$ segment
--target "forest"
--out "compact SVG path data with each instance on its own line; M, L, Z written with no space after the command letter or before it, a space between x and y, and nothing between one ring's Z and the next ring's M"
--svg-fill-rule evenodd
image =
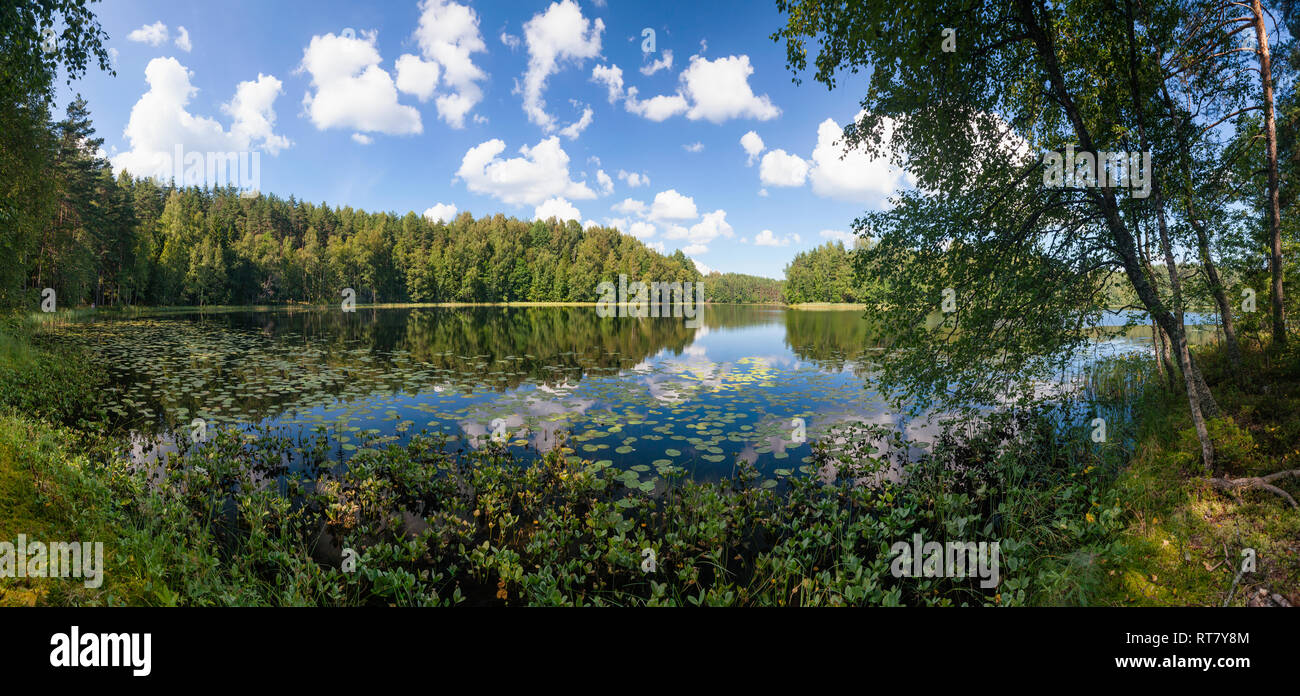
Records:
M64 306L200 306L334 302L344 288L354 288L360 301L374 303L592 302L597 284L622 274L666 282L705 281L708 302L779 304L855 302L850 256L838 241L798 255L786 269L787 282L739 273L701 274L680 249L665 257L617 230L554 220L526 222L498 214L476 219L466 212L449 222L430 220L416 214L374 213L265 195L244 196L236 189L182 187L122 171L116 178L103 154L84 100L78 99L68 105L65 118L56 122L47 118L34 124L24 157L58 175L43 186L20 191L5 207L19 223L7 229L3 243L18 262L4 273L0 303L33 306L43 288L53 288Z

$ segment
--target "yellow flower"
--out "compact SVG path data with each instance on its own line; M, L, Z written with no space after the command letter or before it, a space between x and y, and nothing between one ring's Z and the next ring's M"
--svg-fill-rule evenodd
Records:
M1087 513L1085 517L1088 523L1095 523L1095 518L1093 514L1091 513Z

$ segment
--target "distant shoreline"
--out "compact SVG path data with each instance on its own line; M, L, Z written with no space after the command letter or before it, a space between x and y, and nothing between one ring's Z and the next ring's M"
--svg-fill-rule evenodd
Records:
M59 311L51 314L37 312L30 315L35 319L60 318L101 315L112 316L137 316L151 314L212 313L290 311L315 311L339 308L339 303L322 304L293 303L281 304L185 306L147 306L80 308ZM450 303L397 303L355 304L355 310L379 309L534 308L557 307L597 307L599 302L520 302L486 303L454 302ZM730 307L766 307L792 309L856 310L865 309L866 305L852 304L808 303L791 305L776 303L723 303L705 302L705 306Z

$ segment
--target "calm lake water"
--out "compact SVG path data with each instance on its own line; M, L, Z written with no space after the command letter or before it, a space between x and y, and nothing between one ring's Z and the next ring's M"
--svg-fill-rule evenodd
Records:
M809 442L855 423L887 424L913 439L926 441L931 424L893 412L874 388L867 359L867 323L859 311L813 311L766 307L708 306L701 329L686 328L682 319L599 318L592 307L359 309L354 314L325 309L166 314L143 318L99 320L63 327L65 334L91 347L114 373L116 386L103 396L110 411L144 435L188 430L194 418L204 419L206 427L270 427L304 436L324 429L336 441L338 459L424 431L447 433L451 447L483 447L494 436L525 457L564 444L575 456L651 476L676 466L703 480L729 475L738 456L779 477L805 468L811 449L796 436L800 418ZM1149 327L1095 343L1095 356L1149 349ZM148 448L137 447L136 457L149 457Z

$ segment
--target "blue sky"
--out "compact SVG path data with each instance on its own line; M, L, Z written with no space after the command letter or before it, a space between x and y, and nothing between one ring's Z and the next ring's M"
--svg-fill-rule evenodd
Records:
M848 232L854 216L882 206L904 177L887 163L856 153L840 158L839 129L856 115L866 77L846 76L834 93L810 79L797 87L785 65L784 46L768 38L783 23L772 2L696 2L397 0L369 3L289 0L192 3L108 0L96 6L116 61L117 77L94 71L70 87L60 86L60 102L84 94L110 160L137 173L179 143L187 152L261 152L261 191L370 210L513 215L525 220L552 214L619 228L666 252L680 248L707 268L777 277L794 254ZM643 51L646 28L654 30L654 52Z

